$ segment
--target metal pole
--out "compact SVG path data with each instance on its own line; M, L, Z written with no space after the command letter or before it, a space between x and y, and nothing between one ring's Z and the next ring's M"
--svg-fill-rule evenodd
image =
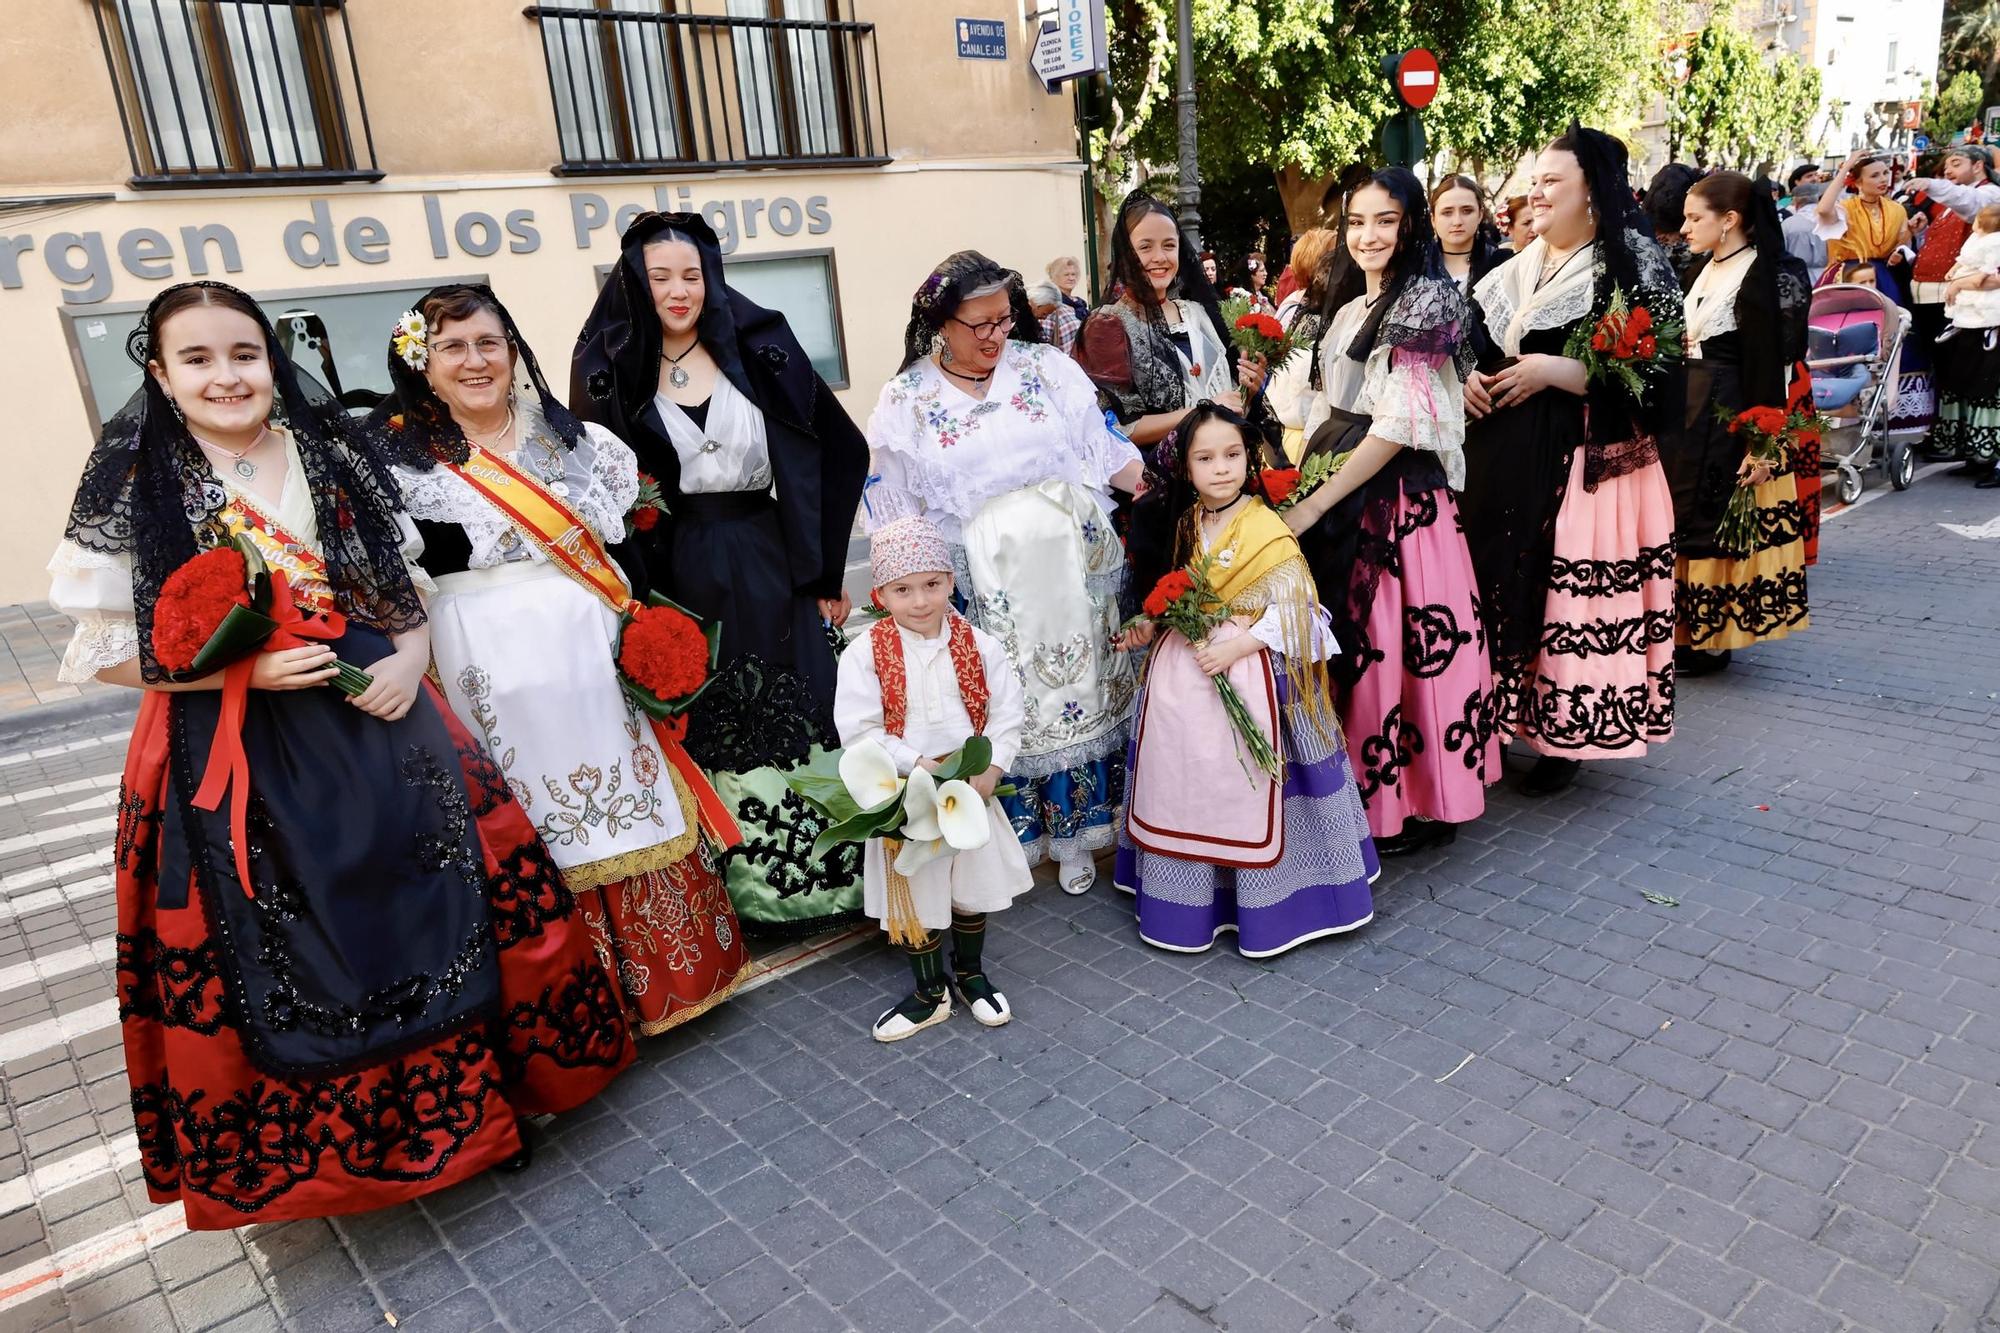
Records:
M1178 47L1177 94L1179 153L1179 222L1197 253L1202 247L1199 208L1200 191L1196 147L1196 111L1193 67L1192 0L1177 0Z
M1073 82L1073 104L1083 166L1082 179L1082 208L1086 251L1084 273L1087 299L1094 308L1101 298L1101 285L1099 273L1098 223L1091 137L1092 131L1084 114L1084 87L1090 76Z

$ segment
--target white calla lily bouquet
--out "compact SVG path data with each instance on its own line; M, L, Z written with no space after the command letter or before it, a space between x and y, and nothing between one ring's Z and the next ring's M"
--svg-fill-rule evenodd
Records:
M925 934L908 899L908 877L936 861L986 846L992 834L985 801L966 779L985 772L992 763L992 744L985 736L974 736L930 771L919 766L905 778L883 745L870 739L820 757L787 775L787 785L821 812L830 824L815 840L811 854L816 861L835 845L883 837L890 881L890 904L885 923L892 942L920 943Z

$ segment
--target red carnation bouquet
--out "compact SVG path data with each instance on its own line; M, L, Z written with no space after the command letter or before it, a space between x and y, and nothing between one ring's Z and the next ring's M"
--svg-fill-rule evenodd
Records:
M648 605L635 607L623 618L615 653L622 688L634 705L658 722L686 712L710 681L719 649L720 625L712 622L706 625L673 602L653 593Z
M346 621L335 612L314 618L293 605L283 573L272 574L255 545L240 536L234 543L205 551L186 562L165 580L154 608L152 638L154 657L170 675L192 680L229 666L261 650L275 651L341 635ZM331 683L348 696L360 695L373 681L362 669L336 661L338 673Z
M639 475L639 494L626 520L626 539L630 540L636 532L653 530L664 515L663 493L657 479L642 471Z
M1590 381L1616 380L1636 398L1643 397L1647 389L1641 371L1653 365L1680 360L1684 354L1684 327L1676 320L1658 320L1645 304L1631 305L1622 290L1614 287L1606 313L1594 323L1577 327L1564 350L1564 355L1584 363Z
M1259 484L1263 499L1276 512L1283 513L1295 507L1338 471L1351 454L1345 452L1337 457L1327 453L1310 455L1299 468L1266 469L1260 473Z
M1250 296L1233 296L1220 305L1230 341L1245 354L1261 357L1269 364L1275 365L1285 359L1295 347L1303 345L1274 316L1254 308Z
M1205 556L1183 568L1170 571L1160 579L1142 603L1145 616L1178 632L1191 644L1199 644L1231 615L1228 605L1217 593L1208 574L1209 559ZM1279 759L1270 739L1250 715L1243 699L1224 673L1212 676L1224 708L1254 763L1275 779L1282 774Z
M1729 421L1728 432L1746 441L1746 461L1752 464L1767 464L1775 471L1782 468L1788 453L1786 441L1793 424L1790 416L1781 408L1762 406L1745 409ZM1759 528L1754 488L1740 483L1730 497L1716 532L1716 543L1725 550L1747 555L1755 549Z

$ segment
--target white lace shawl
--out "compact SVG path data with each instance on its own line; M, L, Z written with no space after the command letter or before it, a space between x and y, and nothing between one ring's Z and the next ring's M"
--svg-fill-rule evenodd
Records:
M1538 289L1535 285L1548 246L1539 236L1519 255L1490 271L1476 286L1474 296L1492 340L1508 356L1519 356L1522 339L1530 331L1564 327L1588 315L1595 291L1596 241L1567 260L1560 274Z
M520 444L512 461L535 474L605 543L615 543L624 537L624 518L636 500L639 487L636 457L629 447L602 426L586 422L584 437L573 450L566 450L536 407L524 404L518 410ZM514 524L458 474L440 464L424 472L398 465L393 470L410 516L424 521L457 524L465 530L471 547L470 568L483 569L514 561L546 561L547 557L515 531Z
M1092 490L1109 512L1110 478L1140 457L1137 448L1107 427L1094 385L1072 358L1047 345L1009 342L984 400L973 400L952 388L927 357L886 383L866 427L877 473L864 495L864 522L869 532L906 515L930 515L950 542L959 543L962 526L996 497L1054 478Z
M1711 260L1697 277L1684 302L1687 353L1690 358L1701 359L1700 343L1733 331L1737 328L1736 306L1741 287L1755 260L1754 248L1746 247L1743 257L1721 263Z

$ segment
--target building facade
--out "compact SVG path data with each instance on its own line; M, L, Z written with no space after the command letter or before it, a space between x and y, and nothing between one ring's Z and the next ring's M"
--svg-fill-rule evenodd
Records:
M192 277L222 278L258 296L296 359L358 413L385 393L388 328L425 288L449 279L487 280L510 306L550 376L566 385L568 354L627 221L645 209L700 211L723 239L731 284L787 313L809 354L858 420L897 365L910 293L940 257L974 247L1026 272L1083 247L1084 212L1070 98L1048 94L1030 72L1031 21L1021 0L577 0L543 6L503 0L66 0L17 8L0 52L0 383L10 404L11 483L0 490L0 601L35 600L94 431L140 383L124 345L147 301L164 286Z

